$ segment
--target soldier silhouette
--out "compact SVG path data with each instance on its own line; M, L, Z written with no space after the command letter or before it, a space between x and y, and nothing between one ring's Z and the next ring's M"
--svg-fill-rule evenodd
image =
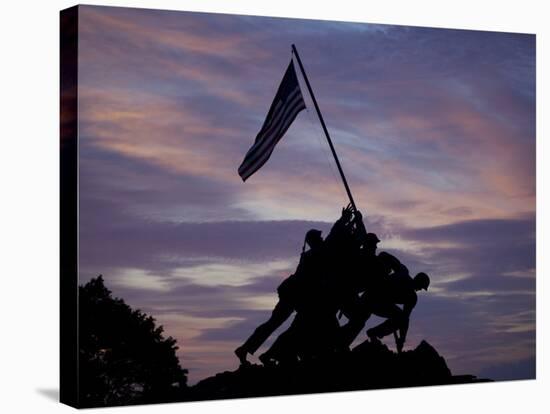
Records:
M299 283L283 283L279 289L280 296L285 290L293 299L293 306L297 313L289 329L280 335L268 351L261 355L260 359L265 366L284 360L295 360L299 355L302 359L310 355L317 354L332 349L332 342L339 327L336 317L338 295L335 291L336 286L331 274L334 270L334 261L338 259L344 250L341 248L349 239L352 214L351 206L349 205L342 210L341 216L335 223L324 241L321 236L321 232L317 230L309 230L307 239L310 249L302 254L302 259L295 273L295 278Z
M241 364L247 364L247 354L254 354L257 350L269 337L278 328L286 321L299 306L300 300L309 281L312 277L320 272L323 267L323 244L322 231L315 229L311 229L306 234L299 263L295 272L283 281L277 289L279 300L272 312L270 318L265 322L256 328L252 335L246 340L244 344L235 349L235 353L239 359ZM310 247L307 251L305 250L306 244Z
M376 290L377 285L381 284L381 280L391 272L388 260L384 260L384 256L389 254L383 252L378 255L376 254L377 246L380 240L375 233L367 233L366 229L364 225L361 212L357 210L354 215L354 221L356 230L354 235L360 247L355 254L353 265L346 287L347 291L343 298L341 306L341 313L347 317L348 321L340 330L340 335L339 347L342 349L348 349L352 342L363 328L369 316L364 303L358 295L366 290Z
M417 303L417 292L420 290L427 290L430 283L429 276L423 272L418 273L413 279L410 275L407 268L403 264L399 270L386 278L375 290L367 291L364 295L364 302L367 313L367 320L371 313L387 319L387 320L376 326L367 330L367 335L372 342L379 342L380 338L395 332L399 332L399 335L395 334L397 351L401 352L405 343L409 325L409 321L411 313ZM403 304L403 309L396 305Z
M362 244L353 274L352 291L347 295L341 309L343 314L348 318L348 323L341 327L339 337L339 348L348 349L351 344L365 325L372 313L378 316L389 318L386 324L372 331L374 338L381 334L383 336L387 335L386 330L395 325L404 326L402 339L397 339L401 347L404 342L407 328L401 321L406 319L408 327L408 317L416 302L416 291L411 286L408 269L394 256L386 252L376 253L378 244L380 240L375 233L367 233L363 223L360 211L356 211L354 219L356 226L356 235ZM405 304L406 317L396 303ZM419 275L418 283L426 281L427 275ZM397 328L390 332L394 332Z

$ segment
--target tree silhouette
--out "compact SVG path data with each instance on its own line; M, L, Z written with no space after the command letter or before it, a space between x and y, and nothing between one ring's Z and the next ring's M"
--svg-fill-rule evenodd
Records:
M178 348L173 337L163 338L163 326L156 326L154 318L143 313L139 310L132 310L121 298L113 298L110 291L105 287L102 275L79 287L79 393L81 406L89 407L166 402L180 400L184 397L187 386L187 370L182 369L175 352Z

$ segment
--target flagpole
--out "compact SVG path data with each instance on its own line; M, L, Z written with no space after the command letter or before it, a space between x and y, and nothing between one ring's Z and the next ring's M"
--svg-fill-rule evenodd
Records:
M330 148L333 155L339 172L343 182L349 199L352 207L355 212L357 210L352 194L340 163L331 139L318 105L314 94L303 66L297 50L294 44L292 44L292 51L296 57L301 71L306 83L309 92L313 102L324 132L328 142Z

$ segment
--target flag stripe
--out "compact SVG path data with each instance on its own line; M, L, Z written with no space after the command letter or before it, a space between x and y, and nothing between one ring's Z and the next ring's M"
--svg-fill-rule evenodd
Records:
M247 178L260 168L260 167L264 165L269 158L275 146L286 131L296 116L298 112L295 113L285 125L280 134L277 140L274 141L270 147L263 153L261 158L257 159L254 163L254 165L250 166L247 170L242 172L242 175Z
M254 144L249 150L245 157L245 161L252 154L260 147L262 146L264 137L273 130L274 126L272 125L278 123L286 108L280 100L276 105L276 109L274 112L273 117L270 118L268 123L262 129L258 134Z
M303 99L301 99L301 95L296 95L293 100L288 103L283 109L284 109L277 117L277 118L267 131L258 133L261 136L257 143L253 145L246 155L246 163L248 164L254 161L267 147L271 145L272 140L276 139L281 127L285 122L291 111L296 104L303 104ZM243 163L243 167L245 167L244 162Z
M300 111L306 108L297 79L292 60L291 60L271 105L263 125L257 135L253 145L247 152L242 163L238 169L238 173L244 181L265 164L270 157L276 145L280 140L288 129Z
M274 124L278 123L286 108L281 101L279 101L274 112L273 117L271 117L268 124L259 132L254 145L251 147L246 156L248 157L250 153L251 154L258 148L262 145L264 137L273 130Z
M243 174L245 180L246 179L260 168L266 163L270 156L275 146L282 137L299 112L306 107L303 108L295 112L296 113L290 117L288 122L285 125L277 139L273 143L271 147L265 152L263 157L255 162L254 167L251 167L248 172Z
M285 112L281 120L274 126L275 130L267 136L261 141L261 145L256 148L252 153L248 155L246 164L243 164L240 170L242 173L249 176L248 170L253 169L255 172L258 168L254 168L256 166L258 159L269 158L274 147L280 139L290 124L295 118L300 110L306 107L298 100L293 103L291 107L286 108Z
M257 150L254 154L251 154L250 159L247 160L247 164L242 166L243 168L238 171L247 178L260 168L269 158L276 144L277 144L301 110L306 109L303 100L296 100L291 107L287 108L285 115L278 124L277 130L272 133L270 137L262 141L262 147Z
M282 112L286 106L288 106L287 102L291 102L298 94L301 98L301 91L297 85L296 88L289 94L284 103L280 100L278 101L272 116L270 118L268 123L261 129L260 134L268 129L278 120L279 116Z

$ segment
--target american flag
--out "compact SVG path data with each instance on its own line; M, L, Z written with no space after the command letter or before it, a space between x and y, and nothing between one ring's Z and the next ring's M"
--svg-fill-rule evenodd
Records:
M238 173L244 182L247 179L267 162L275 146L285 133L300 111L306 108L305 103L300 89L292 59L283 78L261 129L257 135L254 143L247 153L242 163L238 169Z

